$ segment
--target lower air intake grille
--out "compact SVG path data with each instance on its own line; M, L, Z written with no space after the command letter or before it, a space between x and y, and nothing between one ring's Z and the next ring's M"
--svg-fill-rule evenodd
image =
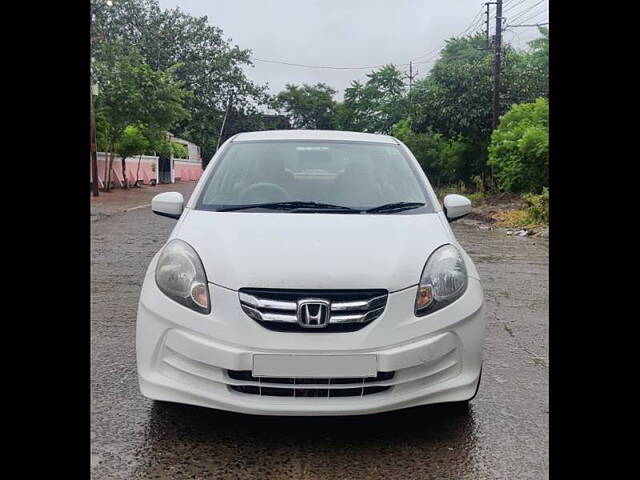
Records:
M300 290L243 288L239 292L240 305L245 314L267 329L279 331L319 332L347 332L359 330L382 315L387 303L388 291L383 289L361 290ZM326 318L320 319L321 327L315 324L304 326L298 317L298 305L307 301L324 303L327 307L322 309L322 315L326 314ZM315 307L310 310L314 316L321 312Z
M265 396L298 397L319 397L323 398L363 396L385 391L391 388L391 385L376 385L376 382L386 382L393 378L395 372L378 372L377 376L368 378L361 377L347 378L307 378L253 377L251 371L239 371L227 370L228 375L231 379L246 382L246 385L230 385L229 388L240 393Z

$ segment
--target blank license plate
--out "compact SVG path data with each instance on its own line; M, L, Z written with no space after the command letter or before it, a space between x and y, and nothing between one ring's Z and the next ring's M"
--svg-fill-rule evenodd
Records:
M253 375L258 377L262 376L275 377L322 378L367 377L375 377L377 373L377 356L372 354L352 355L282 355L254 354L253 359Z

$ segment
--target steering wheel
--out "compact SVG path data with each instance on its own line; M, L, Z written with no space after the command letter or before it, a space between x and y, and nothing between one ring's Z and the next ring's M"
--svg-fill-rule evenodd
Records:
M243 203L261 203L286 201L289 200L289 195L287 191L277 184L264 182L260 182L251 185L243 191L241 198Z

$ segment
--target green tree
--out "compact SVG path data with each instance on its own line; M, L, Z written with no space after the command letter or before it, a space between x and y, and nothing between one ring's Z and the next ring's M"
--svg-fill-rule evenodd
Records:
M117 41L127 42L138 49L152 68L157 71L163 71L175 65L175 77L195 94L185 99L185 105L191 116L178 122L171 128L174 134L190 139L201 146L204 158L210 158L215 150L227 100L231 94L234 98L234 110L240 114L256 112L256 107L267 103L266 86L259 86L248 80L242 69L243 65L251 65L250 52L233 45L223 37L222 30L209 24L207 17L196 17L175 9L161 9L157 0L119 0L110 8L104 8L104 0L92 0L92 13L96 16L92 26L92 36L95 40L93 55L99 60L104 46Z
M428 77L415 83L413 98L415 113L415 121L412 125L417 132L432 130L443 134L448 138L464 137L470 153L460 172L466 182L470 183L473 176L478 175L485 176L489 171L487 164L487 150L492 129L493 108L492 95L492 78L493 54L486 46L486 40L482 34L450 39ZM544 49L535 49L531 52L519 52L504 44L500 97L501 114L505 114L513 104L534 101L547 87L546 73L542 67L532 68L533 63L543 64Z
M129 182L126 175L125 163L127 158L137 155L141 156L149 147L149 142L142 133L143 127L139 125L129 125L124 130L115 147L116 152L122 159L122 171L124 182L124 188L128 188ZM138 179L136 177L135 185L137 185Z
M488 164L495 167L499 186L502 190L514 192L529 192L540 193L548 184L548 165L549 161L548 142L548 100L539 97L535 102L515 105L501 119L499 127L492 133Z
M100 58L94 62L95 76L101 92L96 101L97 128L101 130L97 135L108 153L105 176L105 190L110 188L110 173L116 146L125 132L126 126L143 124L147 141L152 144L152 138L159 138L159 132L164 132L177 122L190 116L183 104L184 100L189 97L189 92L184 89L181 82L175 79L175 66L163 71L155 71L146 63L139 51L124 42L117 41L103 46ZM125 168L126 156L123 160L123 171Z
M183 158L188 158L188 152L187 148L183 145L175 142L171 142L171 152L173 157L176 158L185 159Z
M418 161L432 183L437 186L454 183L460 178L460 170L468 153L468 147L463 139L447 139L441 134L428 130L424 132L414 132L410 125L410 119L406 118L395 125L392 129L391 134L406 144Z
M336 123L339 129L376 133L388 134L393 126L408 114L408 104L402 72L393 65L387 65L379 70L366 75L368 79L365 84L358 81L353 81L350 86L345 90L344 101L337 107Z
M287 84L285 90L279 93L273 101L273 106L277 109L282 111L288 116L292 126L295 128L310 129L333 129L336 106L333 96L338 92L324 83L318 83L314 85L303 84L302 86Z
M121 42L115 42L103 48L103 52L100 60L94 63L95 76L100 89L100 94L97 98L95 106L98 143L102 145L107 155L105 166L105 191L110 191L111 175L111 169L116 147L128 125L139 123L140 119L140 111L143 107L144 99L141 87L141 67L143 60L139 52L129 49Z

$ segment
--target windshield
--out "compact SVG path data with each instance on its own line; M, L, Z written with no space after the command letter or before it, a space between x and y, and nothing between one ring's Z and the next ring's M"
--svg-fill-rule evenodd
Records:
M278 207L326 209L339 213L346 210L334 208L338 206L359 211L387 205L398 210L398 203L407 209L428 205L426 192L409 160L396 144L342 142L266 141L232 143L217 164L208 179L196 204L196 209L217 210L229 210L254 209Z

